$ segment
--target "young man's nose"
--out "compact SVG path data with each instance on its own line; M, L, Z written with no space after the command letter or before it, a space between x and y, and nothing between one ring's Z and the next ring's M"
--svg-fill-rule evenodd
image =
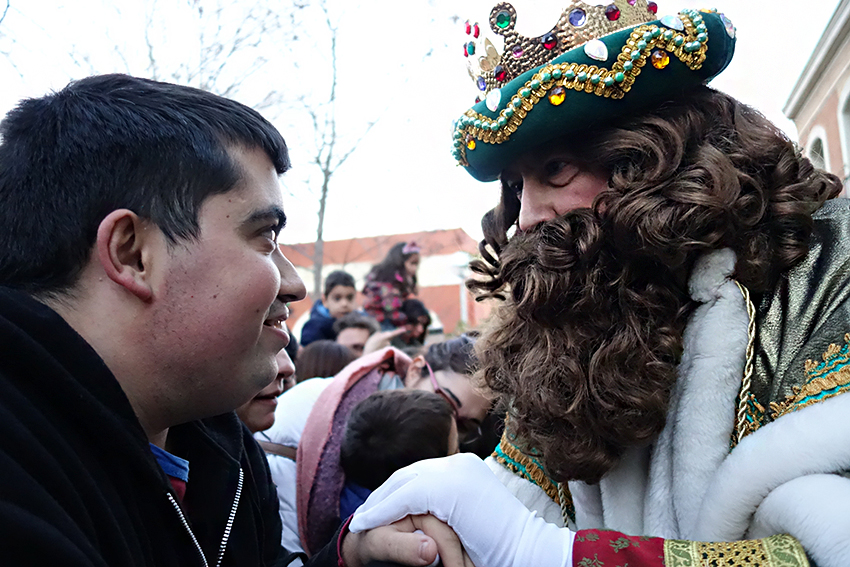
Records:
M281 252L277 256L276 263L281 275L279 297L285 302L290 302L302 300L306 297L306 288L304 283L291 263Z

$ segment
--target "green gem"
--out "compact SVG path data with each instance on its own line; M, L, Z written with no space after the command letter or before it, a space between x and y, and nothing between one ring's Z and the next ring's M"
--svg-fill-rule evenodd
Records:
M504 117L508 119L510 119L514 114L514 110L511 108L506 108L504 112Z
M529 98L531 94L531 90L528 87L524 87L520 89L519 94L522 98Z
M552 71L552 78L556 80L561 78L563 75L562 70L558 68L557 68Z
M541 84L541 80L534 79L530 82L530 86L532 90L535 90L539 88Z
M624 81L625 77L624 73L622 72L618 72L614 77L614 81L618 83L622 83Z
M647 48L647 42L642 40L637 43L637 48L642 51Z
M630 56L632 60L636 60L641 56L641 52L638 50L633 50Z
M578 81L583 82L587 80L587 73L585 72L580 72L579 74L578 72L577 79Z
M511 102L512 104L515 108L519 108L521 106L522 102L520 98L516 97L514 98L513 98Z
M507 122L508 121L506 117L502 116L498 118L498 125L499 127L503 127L506 126Z
M590 79L592 84L596 85L597 84L599 83L601 79L599 75L593 74Z
M701 43L706 43L708 40L708 35L704 33L699 33L697 37L697 41Z
M576 74L574 70L571 69L566 71L565 76L566 79L571 80L575 78Z
M610 87L613 86L614 82L614 78L609 76L604 78L603 82L606 87Z
M666 30L663 35L664 39L668 41L672 40L674 33L672 30Z
M684 37L680 35L677 35L673 40L675 45L677 46L681 46L684 42Z
M505 29L510 25L511 21L511 17L509 11L502 11L497 14L495 21L497 26L501 29Z
M469 42L467 46L468 53L470 56L475 54L475 45L473 42Z

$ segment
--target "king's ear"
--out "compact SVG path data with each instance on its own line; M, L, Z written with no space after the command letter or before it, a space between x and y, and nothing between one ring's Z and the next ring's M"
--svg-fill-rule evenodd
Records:
M118 209L113 211L102 220L98 228L96 243L96 255L101 267L110 279L143 301L148 301L152 295L149 265L151 240L154 232L151 223L128 209Z

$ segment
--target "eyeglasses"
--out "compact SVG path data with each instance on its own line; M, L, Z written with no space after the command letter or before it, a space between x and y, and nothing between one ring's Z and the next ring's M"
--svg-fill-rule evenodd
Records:
M426 359L425 364L428 370L430 381L435 393L441 396L450 406L457 425L458 430L459 444L466 445L474 442L481 438L483 434L480 423L476 419L461 417L459 411L462 403L453 392L447 388L442 388L437 381L434 373L430 365Z

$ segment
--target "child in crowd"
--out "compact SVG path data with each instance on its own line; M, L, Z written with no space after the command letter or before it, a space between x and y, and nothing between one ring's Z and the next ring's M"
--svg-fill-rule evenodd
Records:
M313 305L310 314L310 318L304 325L301 335L301 345L305 347L316 340L335 340L336 336L333 326L336 320L356 310L356 291L354 278L348 272L337 270L330 273L325 280L323 297Z
M334 324L334 331L337 333L336 342L349 348L355 356L359 357L363 355L366 343L370 336L379 331L379 325L372 317L360 312L353 312L337 320Z
M345 475L345 481L340 498L340 518L345 520L364 502L370 493L386 481L395 471L420 460L444 457L458 452L458 432L452 409L448 402L437 394L425 391L402 389L376 392L356 405L349 416L340 452L341 465Z
M410 354L417 351L424 345L427 337L429 327L432 321L430 314L426 306L419 299L408 299L403 302L401 310L408 322L405 324L406 332L396 337L392 341L392 345Z
M328 340L320 340L312 343L303 349L299 355L296 376L296 382L300 383L308 379L317 377L322 378L333 377L357 357L349 348L334 341Z
M417 272L420 260L420 247L414 242L402 242L394 245L380 263L375 265L367 275L364 290L364 310L380 323L382 330L391 330L407 323L407 318L401 310L403 301L417 293Z

